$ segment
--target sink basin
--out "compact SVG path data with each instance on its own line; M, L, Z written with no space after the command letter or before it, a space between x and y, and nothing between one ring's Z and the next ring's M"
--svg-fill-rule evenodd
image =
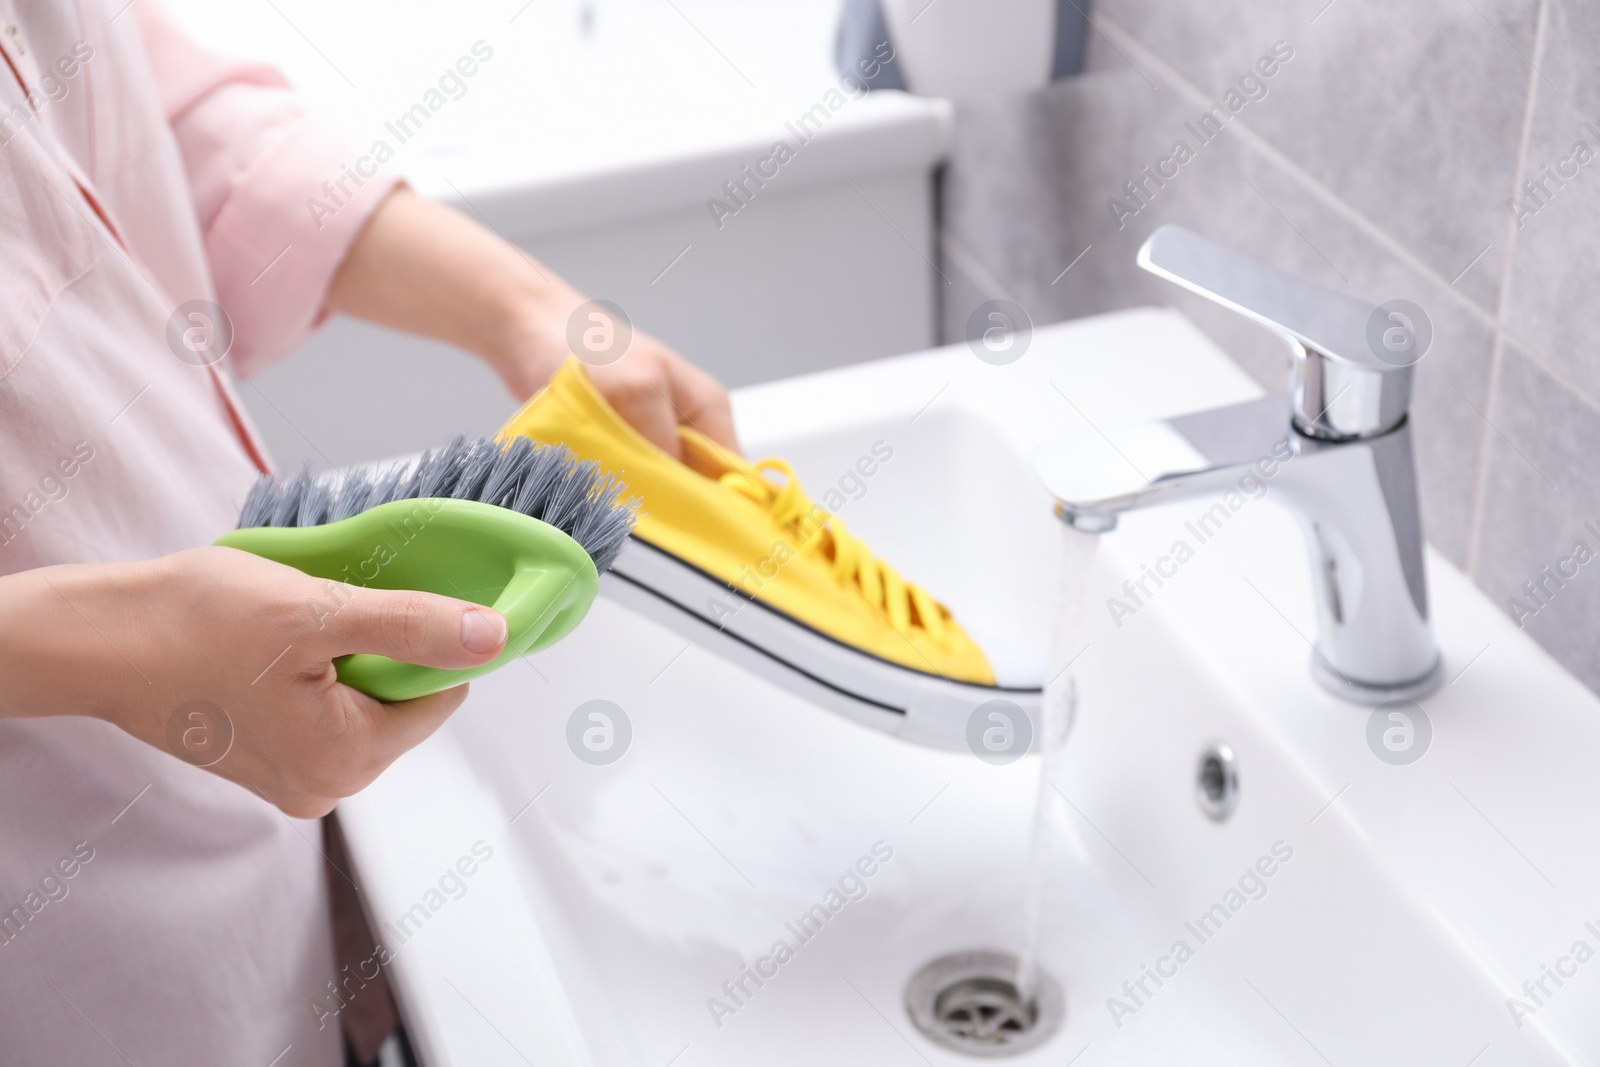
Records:
M1600 1056L1600 776L1600 706L1448 563L1430 555L1428 579L1447 683L1420 706L1375 709L1339 702L1311 679L1313 610L1302 537L1268 487L1205 521L1209 500L1129 515L1100 545L1087 578L1075 722L1054 781L1041 963L1065 996L1063 1025L1016 1064L1579 1064ZM1041 761L1031 756L1004 765L911 744L832 714L604 599L566 642L480 681L450 724L339 808L375 927L396 955L388 968L417 1049L427 1064L952 1064L970 1061L919 1033L906 1011L906 983L932 958L968 949L1018 952L1024 937L1022 891ZM1022 360L992 367L961 346L740 390L734 404L748 451L788 457L815 498L839 486L848 526L948 604L991 655L1002 684L1037 685L1043 677L1065 553L1063 533L1027 463L1034 448L1070 433L1245 400L1261 391L1178 313L1144 308L1038 330ZM1218 821L1196 801L1201 756L1221 743L1236 759L1238 791L1231 815ZM870 479L846 474L880 441L893 452Z

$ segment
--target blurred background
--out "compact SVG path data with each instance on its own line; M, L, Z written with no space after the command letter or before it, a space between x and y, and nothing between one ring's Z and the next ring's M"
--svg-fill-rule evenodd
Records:
M938 345L942 279L936 237L937 171L949 154L954 120L948 102L896 92L844 94L833 59L840 5L824 0L783 0L754 4L709 0L411 0L401 3L199 2L170 4L197 39L218 52L267 58L363 147L383 142L395 151L390 162L423 194L452 204L528 251L592 297L616 303L639 329L650 331L732 386ZM460 431L493 432L511 411L504 389L482 362L438 346L350 321L337 321L243 391L280 464L339 463L420 449ZM783 140L793 157L765 165L771 179L750 178ZM478 67L471 77L455 76L463 55ZM744 182L737 201L724 186Z
M167 0L196 38L218 51L269 59L362 145L388 142L395 166L423 193L461 207L734 386L966 340L974 310L988 300L1012 300L1035 325L1137 305L1175 303L1269 390L1284 387L1286 356L1271 336L1136 269L1135 250L1156 225L1178 222L1273 264L1370 301L1412 300L1434 329L1413 402L1426 536L1508 609L1526 581L1585 542L1600 550L1600 471L1600 360L1594 356L1597 186L1585 173L1600 148L1600 11L1574 0L848 0L480 0L320 3L313 0ZM281 465L336 464L422 448L455 433L493 430L511 407L498 382L475 359L369 327L338 320L242 391ZM1525 625L1563 664L1600 689L1600 581L1567 581ZM390 130L476 45L493 53L409 128ZM782 140L793 151L763 183L746 179ZM865 76L859 62L887 43L892 58ZM841 70L873 84L865 94Z

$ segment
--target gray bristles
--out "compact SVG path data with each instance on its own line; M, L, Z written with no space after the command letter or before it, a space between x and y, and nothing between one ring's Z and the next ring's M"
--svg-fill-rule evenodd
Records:
M375 476L373 485L363 511L394 500L404 498L404 488L409 479L409 468L405 464L386 469L382 474Z
M465 437L459 435L445 447L428 454L418 468L417 477L419 487L416 495L421 498L451 497L466 457L468 448Z
M307 482L301 497L293 525L305 527L322 524L328 520L329 510L334 500L334 487L323 480L311 478Z
M270 526L293 526L299 512L299 501L311 476L309 467L290 477L278 494L271 515Z
M475 500L505 507L544 521L572 536L604 573L619 554L637 518L638 500L623 497L627 488L593 461L579 460L566 446L537 444L519 436L503 447L494 437L469 440L459 436L444 447L430 450L415 460L381 469L372 467L313 473L308 468L286 478L265 474L251 490L241 511L239 528L308 526L335 522L393 500L436 497Z
M458 499L479 499L501 450L493 440L483 439L474 444L464 457L452 496Z
M369 471L358 468L348 472L340 485L336 499L327 521L338 521L358 513L366 509L373 490L373 480Z
M274 480L264 476L254 484L248 494L240 515L239 528L249 528L270 525L271 516L275 508L278 488Z
M517 437L498 456L479 499L502 506L510 506L508 498L513 495L529 461L534 442L524 437Z

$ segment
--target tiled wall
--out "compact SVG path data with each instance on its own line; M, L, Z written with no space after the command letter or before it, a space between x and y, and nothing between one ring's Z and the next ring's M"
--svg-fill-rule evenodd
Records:
M1593 689L1600 687L1600 224L1600 3L1573 0L1097 0L1085 75L1026 98L984 99L960 105L956 152L944 179L945 334L957 340L974 304L997 296L1016 300L1040 324L1144 303L1178 305L1269 389L1286 384L1283 348L1257 327L1136 269L1133 254L1153 227L1175 221L1330 287L1373 301L1411 299L1430 315L1436 339L1419 366L1413 412L1427 537L1504 607L1516 595L1531 609L1527 630ZM1248 75L1246 102L1219 135L1204 143L1187 127ZM1181 139L1193 156L1138 205L1123 186L1172 152ZM1596 556L1563 584L1547 577L1582 541ZM1294 52L1265 79L1256 66L1281 40ZM1116 195L1137 212L1117 220L1108 202ZM1527 581L1544 582L1543 603L1522 590ZM1539 201L1522 192L1528 180L1545 181ZM1519 221L1509 206L1514 195L1528 204Z

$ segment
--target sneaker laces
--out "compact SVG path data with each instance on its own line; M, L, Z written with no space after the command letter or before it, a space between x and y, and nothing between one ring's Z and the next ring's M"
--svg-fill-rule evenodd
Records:
M790 465L782 459L768 458L752 463L725 454L721 457L732 467L721 475L718 482L770 511L780 526L793 531L800 549L829 561L836 581L854 587L869 604L883 613L896 631L908 637L914 627L921 627L935 643L944 643L949 633L947 612L922 587L906 581L894 568L872 554L862 541L848 533L842 521L808 499Z

